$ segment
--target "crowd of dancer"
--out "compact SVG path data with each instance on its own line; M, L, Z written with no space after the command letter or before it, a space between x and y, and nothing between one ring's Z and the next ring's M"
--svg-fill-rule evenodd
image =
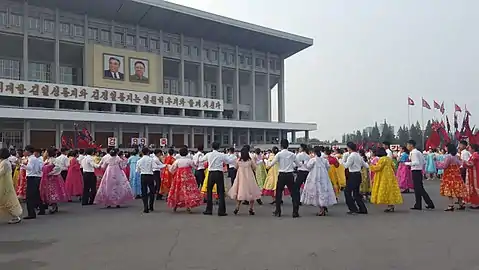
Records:
M318 208L317 216L326 216L331 206L337 204L342 190L350 214L368 214L366 203L385 205L385 212L395 212L395 206L403 203L402 193L414 191L416 200L412 210L421 210L423 198L427 209L435 209L434 205L423 185L424 176L432 177L437 175L441 177L440 194L449 198L449 204L445 211L464 210L468 202L472 209L479 209L479 186L477 176L479 169L479 146L460 141L459 148L451 144L437 154L436 149L422 154L416 147L416 142L411 140L398 152L391 151L388 141L376 149L362 150L349 141L345 154L339 149L334 150L318 146L310 150L303 143L297 153L288 150L289 142L285 138L280 142L281 150L274 146L271 150L251 149L247 144L238 152L233 148L221 153L219 143L213 142L211 152L205 153L201 145L196 153L188 152L186 145L177 152L170 148L166 153L159 149L153 150L146 148L128 153L111 148L104 152L91 149L70 150L65 148L41 150L29 145L24 150L10 151L6 148L0 149L0 209L11 217L10 223L20 223L23 210L19 201L25 201L27 214L23 219L35 219L37 215L54 214L59 211L59 204L69 202L76 198L85 206L96 204L109 208L114 207L119 208L135 199L143 199L143 213L154 211L155 201L166 200L166 205L176 212L178 208L185 208L187 212L206 203L205 215L213 215L213 204L218 204L218 216L227 216L225 199L226 195L237 202L233 214L238 215L241 205L249 205L248 215L255 215L254 203L263 204L262 196L272 196L271 204L275 205L274 216L281 216L283 197L290 195L293 203L293 217L299 217L300 205L310 205ZM226 193L225 172L231 180L231 186Z

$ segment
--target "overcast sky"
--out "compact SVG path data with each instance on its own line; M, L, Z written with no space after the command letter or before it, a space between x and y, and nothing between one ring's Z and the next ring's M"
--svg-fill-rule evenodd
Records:
M323 140L336 138L341 139L341 134L386 120L396 126L408 123L407 96L411 96L417 103L411 110L412 121L421 121L420 101L422 96L432 105L434 99L445 102L450 118L454 102L462 106L466 103L473 119L479 116L477 106L479 99L478 89L479 21L479 1L473 0L309 0L173 0L173 2L240 20L313 38L315 45L285 60L286 122L316 122L319 129L311 135ZM424 119L431 119L435 114L425 110ZM273 103L277 102L275 90ZM275 106L273 116L277 115Z

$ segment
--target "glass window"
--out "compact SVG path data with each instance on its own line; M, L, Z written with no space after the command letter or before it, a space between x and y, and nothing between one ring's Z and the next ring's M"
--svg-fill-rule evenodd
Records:
M163 93L168 94L170 94L170 83L169 79L164 79Z
M192 56L198 56L199 54L199 48L197 46L193 46L192 52Z
M239 55L239 58L240 64L245 64L245 57L243 55Z
M189 84L190 96L197 96L196 89L196 82L194 81L190 81Z
M16 27L21 27L23 23L23 17L20 15L12 13L10 17L11 21L11 26Z
M0 60L0 78L7 79L19 80L20 78L20 62L15 60L1 59Z
M89 39L94 40L98 40L98 29L93 28L89 28L88 31L88 35Z
M114 35L114 39L115 43L119 44L123 44L124 40L123 42L124 36L123 38L123 33L118 33L117 31Z
M255 65L256 67L260 67L260 61L261 59L260 58L256 58L255 61Z
M7 25L8 20L7 19L7 13L5 12L0 12L0 24L3 25Z
M184 91L183 95L186 96L190 96L189 80L184 80L184 84L183 88L184 86Z
M252 57L247 57L246 61L247 59L247 65L252 65Z
M184 55L190 55L190 47L188 45L184 45L183 47Z
M222 59L223 63L226 63L227 61L227 52L222 52Z
M234 58L234 54L229 54L228 57L228 63L234 64L235 63Z
M231 86L227 86L226 89L226 103L231 104L233 103L233 88Z
M145 37L140 37L139 42L139 44L140 46L145 48L146 46L147 48L147 38Z
M218 51L214 50L210 51L212 52L212 59L210 60L214 61L217 61L218 57Z
M40 19L38 18L30 17L29 20L29 29L35 30L39 30L40 28Z
M29 72L29 80L33 81L42 82L48 83L51 82L51 66L50 64L38 63L31 62L30 61L28 70Z
M269 68L274 70L274 60L269 60Z
M176 53L181 53L181 51L180 44L176 43L173 43L173 52Z
M211 84L211 98L216 99L217 97L217 89L216 84Z
M77 74L76 69L72 68L73 67L60 66L60 82L61 84L76 85L77 83Z
M45 19L44 22L44 32L46 32L53 33L55 30L55 22L51 20Z
M101 30L101 41L108 42L110 42L111 41L110 36L110 31L106 30Z
M130 46L134 46L135 44L135 40L136 36L132 35L127 35L126 38L126 45Z
M157 49L158 49L158 40L152 39L150 41L150 49L154 50Z
M83 37L84 35L84 27L80 25L74 25L74 35L78 37Z
M60 33L62 33L64 35L69 35L70 33L70 24L66 23L61 23L60 26Z
M173 79L171 80L170 81L170 94L175 95L179 94L178 93L178 81Z
M273 61L275 62L275 66L274 70L280 70L281 66L279 61L277 60Z
M163 43L164 51L169 52L171 51L169 50L171 50L169 41L163 41Z
M209 50L209 49L204 48L203 51L203 58L204 60L208 60L210 59Z

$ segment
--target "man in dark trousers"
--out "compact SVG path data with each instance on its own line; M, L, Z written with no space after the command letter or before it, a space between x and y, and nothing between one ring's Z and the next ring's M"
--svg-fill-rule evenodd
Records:
M270 168L278 162L278 170L279 172L277 186L275 200L276 205L276 209L273 215L279 217L281 216L281 205L283 192L285 185L290 190L293 206L293 218L299 217L299 208L300 198L299 189L296 189L294 183L294 177L293 173L295 166L299 167L301 165L298 161L295 154L288 150L289 145L289 141L286 139L282 139L280 143L282 150L277 154L275 156L268 168Z
M225 199L225 191L224 182L223 165L224 163L228 164L232 164L236 162L236 158L232 159L227 155L218 151L220 146L219 142L213 142L212 145L213 151L208 153L201 158L199 162L208 162L208 174L207 197L207 203L206 210L202 213L205 215L212 215L213 207L213 196L212 192L214 186L216 183L219 200L218 216L227 216L226 210Z
M39 188L42 175L43 162L39 155L40 151L35 149L33 146L29 145L25 147L28 157L28 162L26 168L26 178L27 182L26 195L26 200L28 216L23 219L35 219L37 214L36 212L36 208L39 207L38 215L45 215L45 205L41 201L40 192Z
M357 146L352 142L348 142L347 147L349 154L346 161L344 166L348 169L348 177L346 181L346 186L344 192L346 203L349 209L348 214L367 214L368 212L366 207L363 201L362 195L360 193L360 186L362 179L361 173L361 169L364 167L369 168L368 164L364 160L357 152Z
M412 178L414 187L415 199L415 203L411 210L422 210L422 197L425 200L427 209L434 209L435 207L433 202L424 188L423 183L423 172L425 161L424 156L421 152L416 149L416 142L413 140L409 140L407 143L407 148L410 152L409 154L410 162L406 162L405 165L411 166Z

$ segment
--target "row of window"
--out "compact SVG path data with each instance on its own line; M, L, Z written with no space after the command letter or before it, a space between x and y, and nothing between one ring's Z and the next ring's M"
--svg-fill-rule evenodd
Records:
M28 68L28 80L49 83L53 81L52 66L51 64L42 63L30 62ZM4 59L0 59L0 78L16 80L20 80L21 74L20 61ZM60 83L62 84L77 85L79 77L78 74L78 69L64 66L60 66Z
M180 94L180 90L179 81L173 78L165 78L164 81L163 92L166 94L176 95ZM184 80L184 86L185 96L200 96L199 88L197 92L197 82L190 80ZM206 94L206 97L214 99L218 99L219 97L216 84L212 83L204 82L204 90ZM230 85L224 85L223 87L224 91L223 95L224 97L224 101L228 104L233 104L233 87Z

